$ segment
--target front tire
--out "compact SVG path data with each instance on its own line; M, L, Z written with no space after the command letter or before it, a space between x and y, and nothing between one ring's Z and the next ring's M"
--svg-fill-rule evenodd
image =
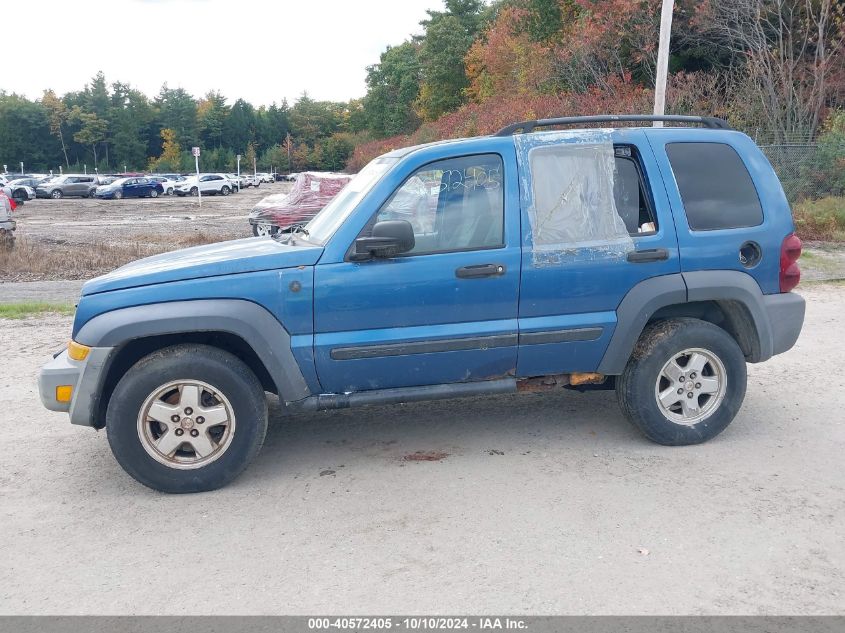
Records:
M57 189L58 190L53 190L50 195L51 198L56 199L60 199L64 196L63 195L62 191Z
M655 322L648 326L641 336L623 373L617 381L616 390L619 403L626 417L649 439L662 445L677 446L702 443L718 435L731 423L742 404L746 391L747 375L744 355L735 340L724 330L708 322L689 317Z
M193 196L197 196L199 191L197 187L191 187L190 191L190 195Z
M107 436L114 456L127 473L145 486L166 493L186 493L213 490L228 484L242 472L259 451L266 433L268 412L263 388L253 372L234 355L214 347L196 344L186 344L166 348L143 358L130 368L117 384L108 404L106 419Z
M118 200L123 198L123 194L121 190L116 190L113 197Z

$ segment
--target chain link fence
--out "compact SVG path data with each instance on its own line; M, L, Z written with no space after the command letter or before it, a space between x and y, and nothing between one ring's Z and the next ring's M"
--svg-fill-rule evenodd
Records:
M822 145L814 143L789 143L787 144L760 144L761 149L768 158L779 178L790 201L809 199L817 199L829 196L841 196L845 194L845 145L838 146Z

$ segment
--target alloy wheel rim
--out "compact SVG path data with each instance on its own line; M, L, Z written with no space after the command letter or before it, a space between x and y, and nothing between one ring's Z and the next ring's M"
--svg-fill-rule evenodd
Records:
M160 386L146 398L140 410L137 422L138 435L145 452L159 463L174 469L186 470L204 467L220 458L232 444L236 423L233 409L226 396L209 384L195 380L181 379Z
M257 232L259 236L270 236L271 232L269 225L260 223L255 226L257 226Z
M724 399L727 386L727 373L723 363L714 353L701 348L690 348L673 355L663 366L658 375L655 386L655 398L662 413L672 422L687 426L691 426L705 420L716 412Z

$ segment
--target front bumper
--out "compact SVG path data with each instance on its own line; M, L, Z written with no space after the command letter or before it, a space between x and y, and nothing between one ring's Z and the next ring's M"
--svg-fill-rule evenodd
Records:
M107 363L113 349L109 347L91 348L86 360L76 361L69 358L66 350L56 355L52 360L42 367L38 377L39 394L43 405L49 410L69 413L71 424L101 428L103 422L98 419L98 402ZM56 387L68 385L74 387L71 402L61 402L56 399Z

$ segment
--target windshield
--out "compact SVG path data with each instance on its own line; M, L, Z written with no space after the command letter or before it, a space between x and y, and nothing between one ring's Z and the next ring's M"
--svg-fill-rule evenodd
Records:
M116 179L107 184L111 186L117 187L121 187L130 179L126 178L119 178L121 179Z
M344 222L361 200L375 185L388 170L397 162L398 158L381 157L373 160L362 169L306 226L309 241L320 244L325 244Z

